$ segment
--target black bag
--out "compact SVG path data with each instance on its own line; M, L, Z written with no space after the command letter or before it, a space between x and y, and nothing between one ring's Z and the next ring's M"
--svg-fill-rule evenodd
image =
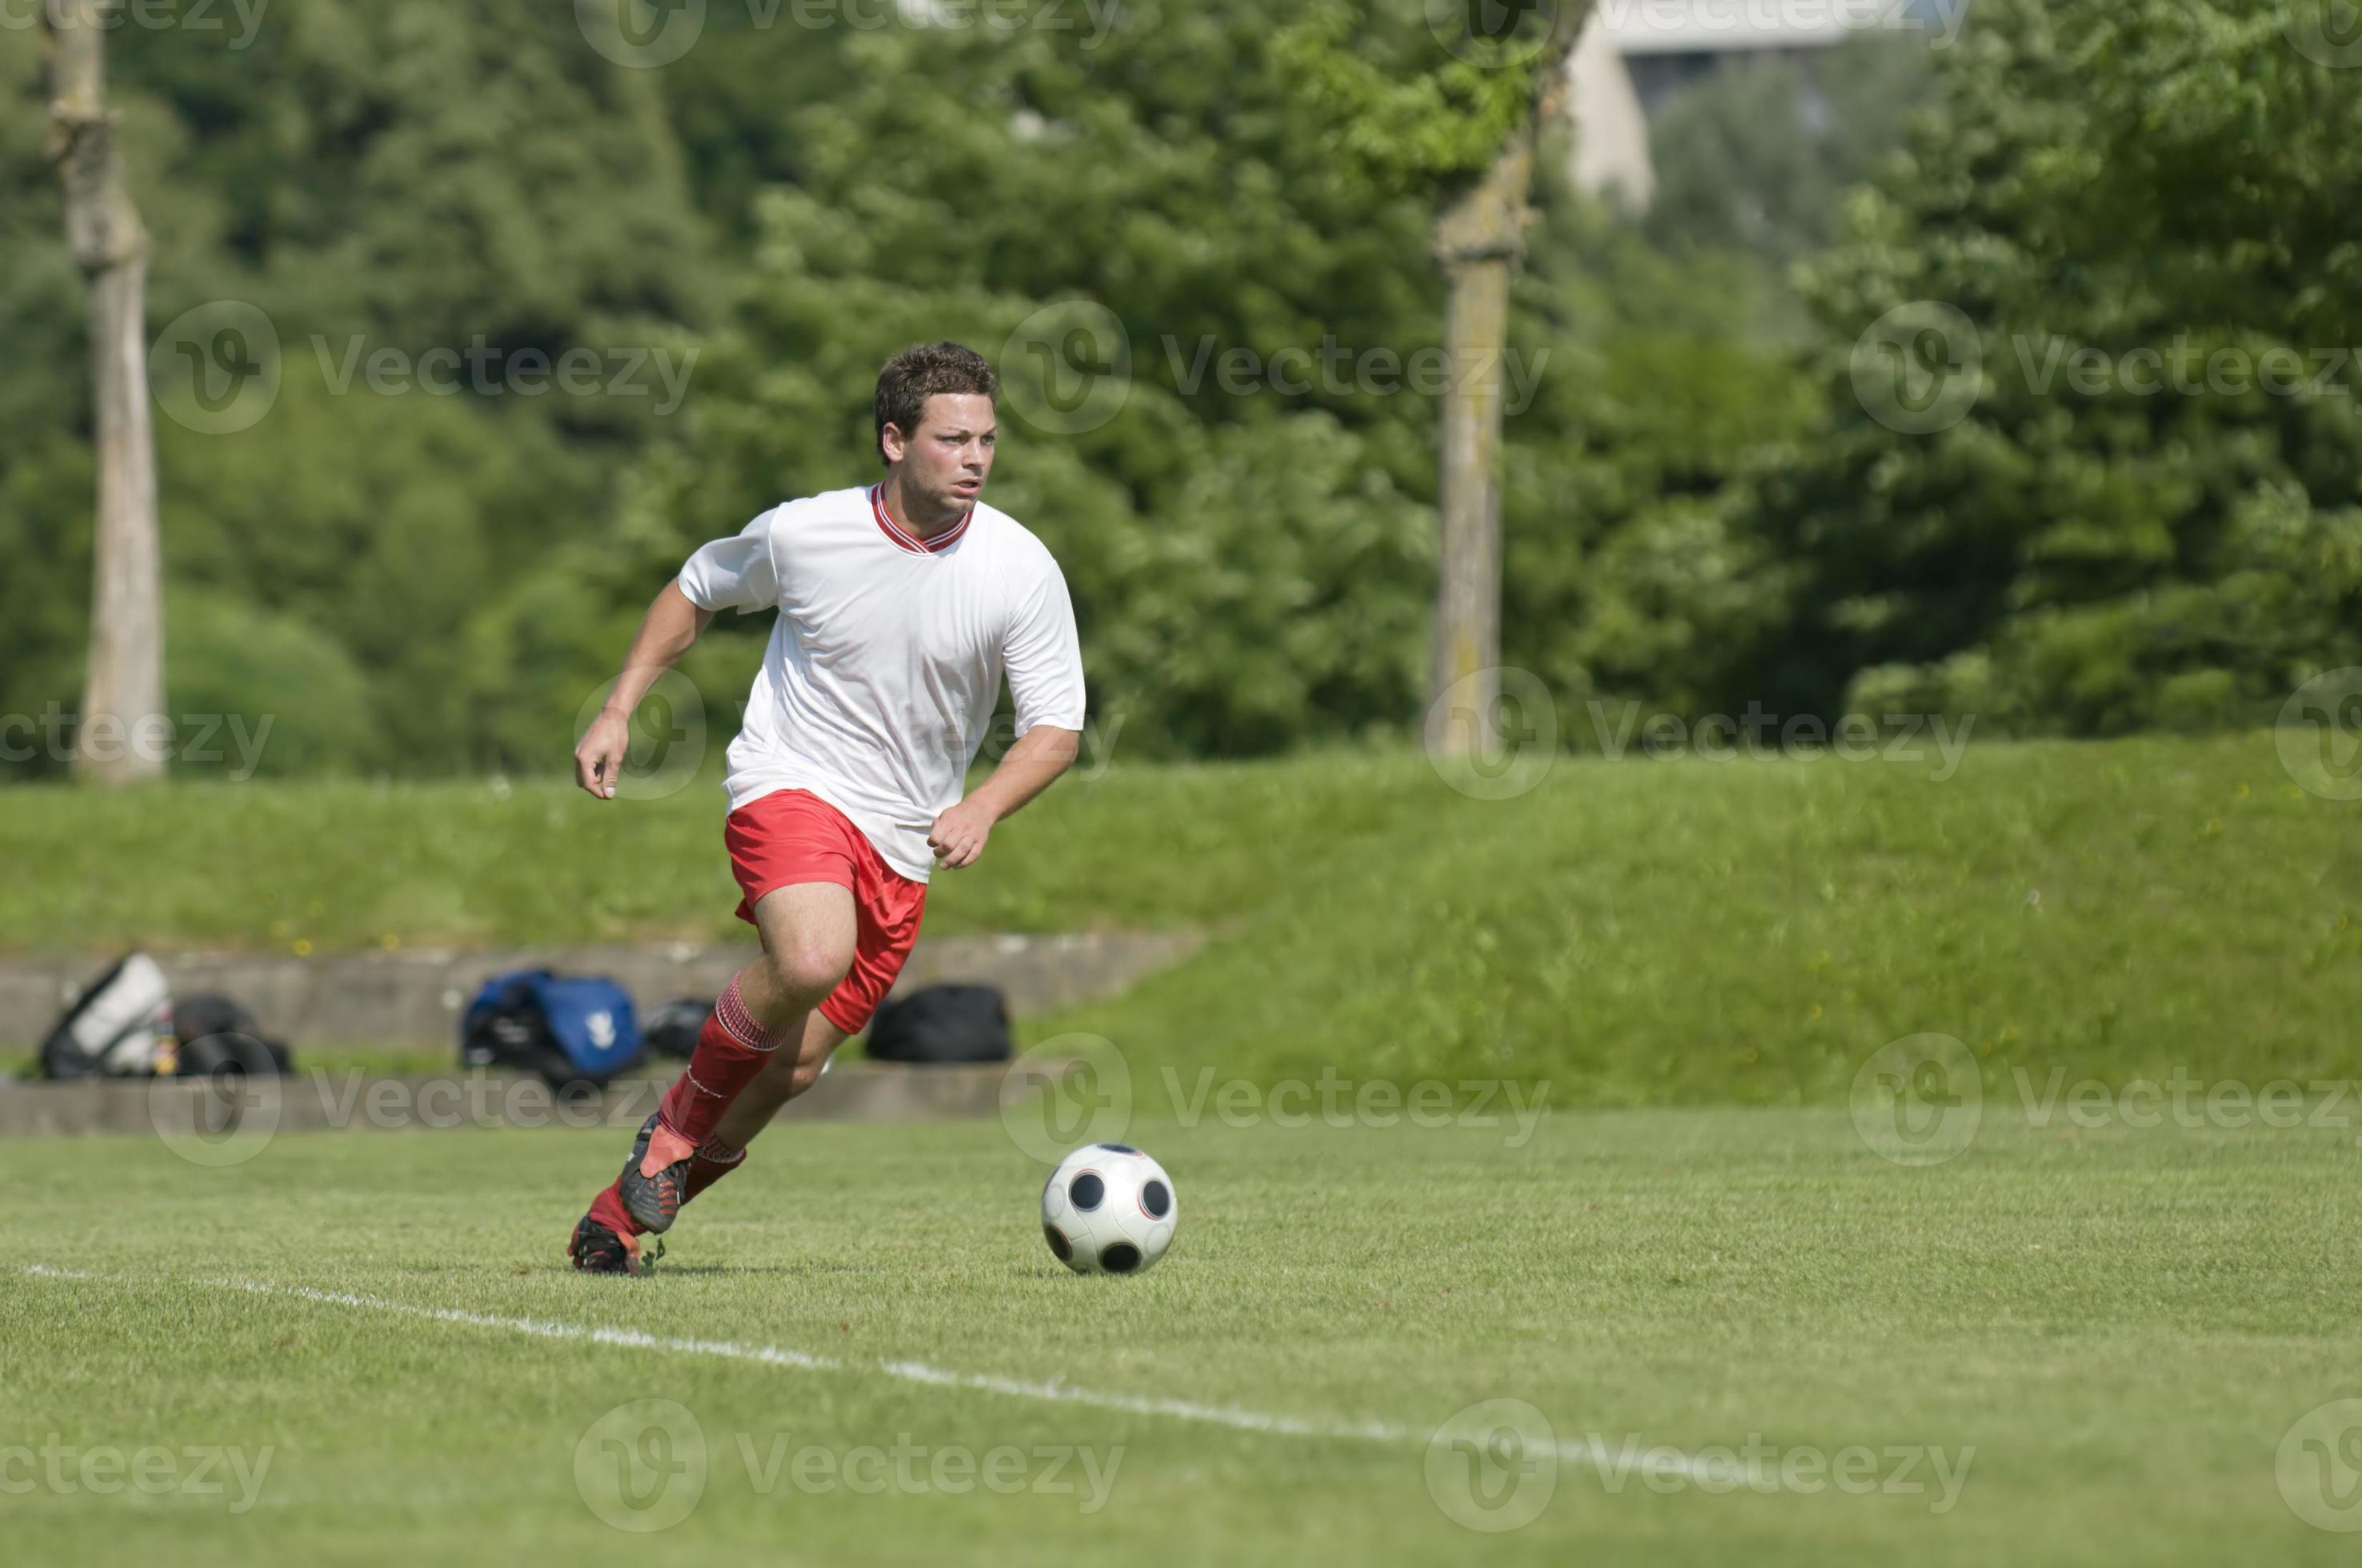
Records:
M650 1055L688 1059L693 1053L699 1035L716 1005L715 999L684 998L662 1003L649 1012L643 1027L643 1043Z
M176 1002L173 1012L174 1031L179 1045L176 1073L183 1077L210 1076L231 1070L252 1076L286 1075L292 1072L292 1053L283 1043L264 1038L255 1017L239 1003L220 995L202 993Z
M875 1060L928 1065L1008 1061L1012 1052L1009 1016L1003 994L996 988L978 985L943 985L920 988L905 998L887 1003L877 1014L868 1037L867 1055Z

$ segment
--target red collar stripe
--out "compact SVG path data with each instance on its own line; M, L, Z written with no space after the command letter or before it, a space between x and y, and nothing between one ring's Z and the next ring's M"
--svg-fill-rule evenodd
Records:
M875 518L882 531L900 547L914 553L938 553L956 543L966 531L974 514L973 507L952 527L931 540L922 540L905 530L893 520L882 502L882 485L873 486L869 493Z

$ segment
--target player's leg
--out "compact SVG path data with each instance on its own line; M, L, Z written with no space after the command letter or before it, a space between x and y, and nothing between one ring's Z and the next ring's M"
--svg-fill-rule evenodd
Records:
M798 1051L777 1051L726 1110L714 1136L723 1154L734 1151L742 1155L747 1145L766 1128L788 1101L805 1092L816 1082L831 1055L850 1035L816 1008L809 1015Z
M767 1127L787 1102L811 1088L835 1050L864 1027L897 979L916 938L923 910L924 886L895 875L870 853L860 856L855 874L855 939L851 966L838 984L807 1013L796 1050L777 1049L733 1099L712 1135L699 1144L684 1187L683 1203L743 1164L747 1146Z
M597 1196L568 1246L578 1266L590 1272L636 1273L640 1232L666 1229L682 1203L742 1163L745 1147L787 1099L809 1088L836 1046L861 1028L891 986L915 937L924 901L924 885L894 874L843 813L802 791L783 790L732 812L724 831L734 869L745 896L738 911L763 936L765 960L741 972L704 1028L688 1072L642 1129L622 1176ZM638 1206L662 1223L647 1223L625 1203L625 1187L657 1189ZM751 1091L759 1098L734 1116L735 1100ZM789 1039L798 1043L792 1055L772 1048Z
M747 1147L788 1100L809 1089L835 1049L850 1037L816 1009L805 1013L803 1034L797 1050L776 1050L732 1102L713 1133L695 1147L683 1182L679 1204L682 1209L710 1187L744 1165ZM594 1199L568 1250L581 1266L594 1272L633 1272L637 1260L638 1237L645 1230L624 1207L620 1176ZM658 1120L652 1114L644 1125L626 1168L635 1168L645 1157Z
M636 1161L627 1165L617 1184L624 1209L640 1228L660 1233L669 1228L685 1194L690 1166L700 1147L714 1135L732 1103L771 1059L781 1043L794 1040L800 1058L806 1015L837 987L854 963L856 924L853 890L830 881L776 888L755 904L753 912L763 941L763 955L734 977L702 1029L688 1066L661 1103Z
M786 1102L805 1091L816 1081L831 1055L849 1036L815 1009L806 1014L802 1037L796 1049L777 1049L730 1104L713 1132L695 1148L683 1182L680 1201L683 1209L713 1184L743 1167L750 1143L767 1127ZM619 1195L614 1209L622 1214Z

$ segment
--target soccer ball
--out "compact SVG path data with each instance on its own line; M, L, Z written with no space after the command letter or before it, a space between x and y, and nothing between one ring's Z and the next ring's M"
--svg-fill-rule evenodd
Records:
M1045 1239L1058 1259L1078 1274L1131 1275L1144 1272L1162 1257L1170 1244L1177 1220L1177 1202L1170 1177L1153 1158L1126 1144L1101 1143L1085 1146L1068 1154L1052 1174L1042 1194L1042 1215Z

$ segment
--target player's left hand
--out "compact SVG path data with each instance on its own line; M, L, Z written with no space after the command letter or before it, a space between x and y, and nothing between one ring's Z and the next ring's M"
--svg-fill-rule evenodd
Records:
M942 813L933 824L927 843L944 867L956 870L974 864L983 853L992 824L991 813L972 800L963 801Z

